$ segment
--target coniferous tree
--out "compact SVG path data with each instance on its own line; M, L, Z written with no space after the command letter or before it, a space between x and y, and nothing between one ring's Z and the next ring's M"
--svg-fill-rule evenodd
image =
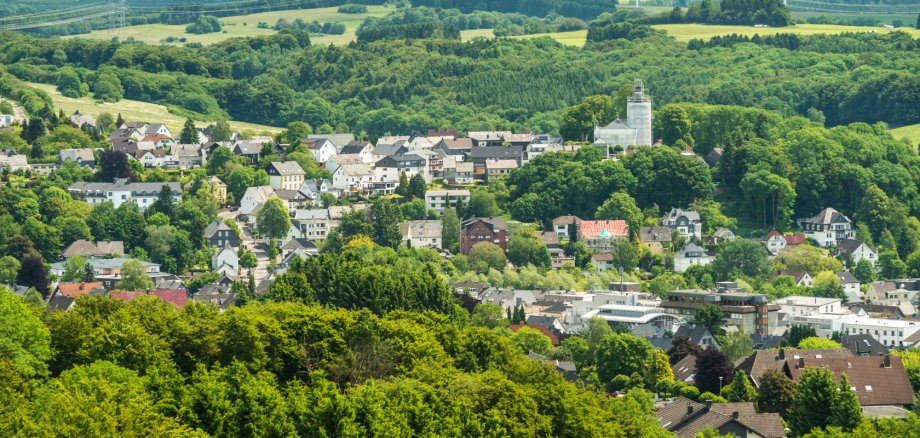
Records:
M736 370L731 383L728 388L727 398L729 402L747 402L754 401L757 396L757 393L744 371L740 370Z
M39 291L46 300L49 296L50 290L49 288L50 284L43 260L41 256L35 253L28 254L22 259L16 283L23 286L32 287Z
M789 426L795 436L801 436L816 428L824 428L831 424L832 412L836 391L836 387L829 371L821 368L805 368L801 375L796 390L789 416Z
M846 373L841 373L840 380L833 401L831 412L831 424L840 428L845 432L852 432L859 424L863 418L859 402L856 393L851 389Z
M185 144L190 144L197 143L198 137L196 128L193 120L189 118L185 122L182 130L180 134L180 143Z
M426 185L424 177L420 174L416 174L410 179L409 186L408 195L411 197L424 200L425 198Z
M154 213L160 212L172 219L175 213L175 208L172 189L166 184L164 184L159 191L157 200L155 201L147 211L148 217Z
M372 211L373 215L373 239L376 244L383 246L394 248L398 248L402 240L402 236L399 231L400 213L398 208L388 199L380 199L373 207Z
M399 183L396 189L395 193L407 199L409 195L409 180L404 170L400 174Z
M125 123L125 119L123 118L121 113L119 112L117 116L117 118L115 122L115 127L117 128L121 126Z

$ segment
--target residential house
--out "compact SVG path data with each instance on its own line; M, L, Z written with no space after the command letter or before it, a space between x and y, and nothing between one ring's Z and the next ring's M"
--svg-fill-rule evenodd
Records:
M105 276L117 276L120 272L125 262L132 259L120 257L114 258L91 258L86 261L92 266L98 281L106 282L98 277ZM160 274L160 265L155 263L140 261L148 275L156 274ZM49 273L60 277L65 271L65 262L51 263Z
M384 157L375 163L374 172L374 182L399 182L402 173L406 174L407 178L411 178L417 174L421 174L425 178L426 182L430 182L431 177L427 172L427 164L424 158L415 154L402 154Z
M712 235L708 240L708 242L714 245L719 245L723 243L731 241L736 240L737 237L732 230L724 227L719 227Z
M375 180L375 172L371 165L365 164L349 164L347 165L341 165L332 172L332 187L340 191L346 191L351 192L364 190Z
M21 171L25 171L30 169L26 155L8 155L4 154L0 156L0 169L7 169L11 172Z
M837 246L843 241L849 239L855 239L855 230L853 221L833 208L826 208L813 217L798 219L797 223L807 237L814 239L820 246L825 247Z
M395 155L400 155L408 153L408 149L405 145L406 140L400 140L395 143L381 143L382 139L380 139L372 151L373 161L374 163L385 157Z
M75 298L59 295L52 295L48 300L46 308L51 311L67 311L73 308L75 303Z
M33 163L28 166L28 168L31 172L33 176L38 175L45 176L49 176L53 171L58 170L60 166L56 163Z
M595 252L592 254L591 263L600 271L604 271L616 268L613 263L613 254L609 252Z
M512 146L516 146L525 147L534 142L538 137L531 133L523 133L515 134L511 133L507 133L502 136L503 144L507 144Z
M236 251L229 243L225 243L224 247L211 258L211 270L214 272L233 277L238 275L239 271L239 258Z
M661 302L661 306L669 313L685 317L691 317L699 307L710 304L717 305L726 315L727 319L726 326L743 327L747 333L762 334L770 334L777 326L779 305L768 303L769 299L766 295L729 291L677 290L668 292L666 299Z
M835 273L840 280L847 298L847 302L855 302L862 301L862 295L860 287L860 281L848 271L840 271Z
M355 138L354 134L348 133L338 133L334 134L312 134L308 135L308 140L325 140L331 143L335 147L337 151L341 151L345 146L355 142Z
M665 226L672 230L677 230L683 237L692 237L701 238L702 228L701 220L698 212L690 210L683 210L679 208L672 208L668 214L662 218L660 222L662 226Z
M567 262L574 264L574 257L566 256L564 250L560 245L558 235L553 231L544 231L537 234L539 239L546 247L551 257L551 265L553 269L559 269Z
M212 176L208 180L208 182L211 192L218 200L221 205L226 204L227 200L227 185L216 176Z
M736 365L734 369L744 371L748 376L755 387L759 387L761 377L769 370L783 371L786 363L787 359L798 360L804 358L808 359L813 358L840 358L845 359L854 357L850 351L844 348L830 349L795 349L781 348L777 350L756 350L749 356Z
M474 180L474 164L471 162L462 162L454 161L447 159L445 163L442 175L447 184L460 185L465 185L472 184Z
M776 230L772 230L759 241L764 245L771 255L775 256L788 247L792 247L804 244L806 240L806 236L802 233L790 234L783 234Z
M690 266L697 265L709 265L715 258L715 253L693 243L688 243L684 248L677 250L674 255L674 272L685 272Z
M707 429L715 429L720 436L732 436L740 438L783 438L787 436L782 418L776 413L757 413L752 402L720 403L700 403L681 396L659 409L656 415L661 426L680 438L691 438L702 435Z
M134 202L143 211L157 200L160 192L164 186L171 190L173 197L173 202L177 204L181 201L182 188L179 182L131 182L125 178L115 178L112 183L94 182L75 182L68 187L68 191L76 198L84 200L93 205L107 201L112 202L116 209L125 202Z
M240 239L236 234L225 222L218 219L210 223L206 228L204 232L204 237L208 245L221 248L229 244L232 248L239 248L240 244Z
M247 189L240 201L240 206L239 213L246 215L254 215L257 209L261 207L267 200L276 196L274 189L270 186L255 186Z
M173 146L171 152L173 161L175 161L179 169L191 169L203 166L206 160L206 150L199 144L178 144Z
M320 196L324 193L332 193L333 188L331 180L318 178L320 179L306 179L298 190L305 195L308 200L312 201L315 205L319 205Z
M468 255L475 244L483 242L489 242L499 246L503 251L507 251L508 233L508 228L507 224L504 220L496 218L473 217L461 223L460 240L460 250L462 254Z
M325 164L329 158L337 153L337 149L334 143L328 139L324 138L318 138L314 139L309 139L303 140L303 144L305 144L316 162L321 165Z
M844 239L837 244L837 247L833 254L853 264L859 263L861 260L865 260L872 264L872 266L876 266L878 261L878 252L877 248L866 244L863 241L854 239Z
M276 190L276 196L282 200L287 207L293 217L294 210L306 208L310 205L312 205L312 201L303 193L298 190L289 190L283 189L281 190Z
M253 140L241 140L233 144L232 150L234 155L248 159L252 164L256 164L259 162L261 150L263 145L263 143Z
M669 227L641 227L639 231L639 241L641 245L646 247L652 254L664 255L665 248L670 246L671 240L671 235Z
M889 319L903 319L908 316L900 306L892 305L877 304L868 302L856 301L858 302L847 303L847 309L852 313L859 316L864 316L872 318Z
M497 179L505 177L513 170L518 168L518 161L513 159L490 159L485 161L485 176L487 181L491 182Z
M86 148L87 149L64 149L59 152L58 164L64 165L63 164L68 161L75 161L80 167L95 168L95 161L94 150Z
M575 154L583 145L566 145L562 144L561 139L549 139L547 136L545 140L541 139L539 143L532 143L527 145L525 149L525 156L524 158L525 164L536 157L545 153L556 152L568 153Z
M908 338L920 331L920 321L909 319L903 319L875 318L866 316L854 315L847 315L840 319L840 331L847 335L858 334L869 334L884 345L891 347L911 347L910 343L906 342ZM900 308L891 308L896 312ZM864 309L868 305L862 305Z
M87 240L80 239L73 242L64 249L61 254L61 259L66 259L75 256L80 256L86 258L92 258L110 256L125 256L123 241L100 241L93 243Z
M88 282L84 283L59 283L54 292L54 296L64 296L72 298L77 298L86 295L95 295L104 294L105 290L102 282Z
M285 161L283 162L272 162L266 170L269 176L271 187L276 190L291 190L296 191L300 189L305 179L305 172L301 166L295 161Z
M468 136L475 145L479 147L502 146L505 142L504 137L513 134L509 131L484 131L480 132L474 131L472 132L468 132Z
M570 233L576 233L582 221L583 220L573 215L565 215L553 219L553 229L561 240L570 240Z
M373 164L373 162L367 162L363 156L356 154L343 154L339 153L332 156L327 160L324 166L325 168L330 170L337 169L339 166L347 164Z
M840 337L838 340L842 347L847 349L855 356L877 357L885 355L889 353L889 348L882 344L870 335L867 334L848 335Z
M282 258L286 258L293 253L302 258L306 258L308 256L315 256L319 254L318 248L312 240L305 238L295 238L293 239L289 239L281 248L281 252Z
M172 132L166 126L162 124L151 124L146 127L145 134L148 135L162 135L167 137L172 138L173 136Z
M724 152L722 148L714 148L703 157L707 165L711 167L715 166L720 161L722 157Z
M427 136L432 137L451 138L456 138L459 133L457 130L452 130L446 129L448 130L428 130Z
M524 148L520 146L487 146L485 147L474 147L471 151L470 158L474 165L475 173L480 174L485 173L486 160L515 160L519 166L523 163Z
M422 248L427 247L442 248L442 225L440 220L414 220L402 222L399 226L402 237L402 241L406 243L409 248Z
M374 159L373 151L374 147L369 141L351 141L341 148L336 155L356 155L361 157L363 163L372 163Z
M313 209L307 209L297 210L292 221L293 228L296 229L296 234L302 238L310 240L324 240L330 231L335 228L328 208L315 208Z
M675 331L673 337L686 337L692 343L699 346L704 349L712 348L716 349L720 349L720 344L716 338L707 327L700 325L693 325L693 326L684 324L679 327L677 331Z
M846 374L850 385L858 397L860 406L898 406L903 407L912 405L914 401L913 390L901 357L888 355L869 357L858 356L842 358L821 357L813 356L796 359L787 358L784 367L784 372L792 379L798 383L804 370L808 368L820 368L830 371L836 380L840 379L840 374Z
M442 178L447 157L440 150L428 149L422 149L412 152L416 155L420 156L426 161L427 165L425 172L429 179L436 178ZM448 158L453 161L455 157Z
M594 221L582 220L578 228L579 241L584 242L594 253L612 253L614 242L619 239L628 238L628 227L625 220L594 220Z
M147 149L145 150L138 150L131 157L138 161L146 168L158 168L163 167L166 161L166 154L164 149Z
M428 190L425 194L425 200L426 208L441 213L447 208L451 208L456 207L460 202L464 205L469 205L471 195L469 190L461 190L449 189L447 190Z
M462 160L466 157L470 155L473 146L472 139L468 138L460 138L454 139L444 138L434 146L434 148L442 151L448 156L452 156L457 157L458 160Z
M12 126L15 121L15 116L10 114L0 114L0 129L6 129Z
M110 293L110 298L121 301L130 301L140 296L146 296L144 295L154 296L165 302L172 304L178 308L182 308L189 301L188 292L185 290L149 290L145 291L114 291Z
M787 276L792 277L794 282L796 286L811 287L813 283L813 279L808 273L803 271L783 270L775 270L772 274L769 280L771 281L779 276Z
M170 148L174 147L178 143L171 137L166 135L160 134L147 134L140 140L138 142L153 144L155 148L160 149Z

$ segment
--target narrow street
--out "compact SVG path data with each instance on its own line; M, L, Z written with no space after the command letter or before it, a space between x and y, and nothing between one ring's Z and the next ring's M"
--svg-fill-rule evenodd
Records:
M240 222L235 219L238 213L235 211L223 210L217 214L221 220L230 219L235 220L241 231L240 241L242 245L254 253L258 261L257 266L253 271L254 279L257 285L263 279L269 275L268 268L269 263L268 254L264 245L257 245L259 242L252 235L249 225ZM243 277L247 275L245 268L242 273Z

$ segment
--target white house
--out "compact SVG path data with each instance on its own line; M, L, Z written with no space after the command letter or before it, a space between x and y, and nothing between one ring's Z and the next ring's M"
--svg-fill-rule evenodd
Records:
M175 161L180 169L190 169L200 167L206 162L206 150L198 144L177 144L171 148L172 161Z
M374 182L381 182L399 181L402 173L406 174L407 178L411 178L417 174L421 174L425 177L426 183L430 182L430 176L427 172L427 164L424 158L415 154L402 154L396 155L386 156L375 163L374 172Z
M714 255L708 252L703 248L695 244L691 243L675 253L674 258L674 272L683 272L693 265L708 265L715 259Z
M840 299L836 298L830 298L806 296L787 296L776 300L775 303L781 307L780 311L790 315L832 314L836 314L841 313L842 304Z
M164 150L160 149L149 149L147 150L138 150L135 155L134 158L141 162L144 167L149 168L158 168L163 166L166 160L166 155Z
M433 220L416 220L412 221L407 221L400 224L400 231L407 246L413 248L433 247L438 248L442 248L442 226L441 221Z
M27 159L25 155L0 155L0 169L8 169L12 172L19 170L25 171L29 169L29 165Z
M171 138L174 137L172 133L165 125L161 124L151 124L146 127L145 135L164 135Z
M250 215L255 211L269 199L276 196L274 189L270 186L258 186L248 188L244 194L240 202L240 214Z
M332 173L332 180L333 188L343 191L358 191L365 188L374 181L374 169L369 164L349 164L347 165L341 165Z
M842 257L849 258L853 264L859 263L861 260L865 260L872 264L872 266L876 266L878 259L878 255L877 248L867 245L863 241L854 239L846 239L839 242L837 246L836 255Z
M805 243L805 235L800 233L794 234L783 234L776 230L772 230L760 240L760 241L773 256L777 255L784 249L791 246L796 246Z
M231 277L238 275L239 269L239 258L235 250L227 243L217 254L212 257L211 264L212 271L220 273Z
M276 190L299 190L305 179L305 172L301 166L295 161L286 161L284 162L272 162L266 170L269 176L271 187Z
M181 184L177 182L156 182L132 183L127 179L116 178L113 183L87 182L77 182L70 185L67 190L76 198L82 199L91 204L96 204L108 201L112 202L115 208L128 201L135 202L142 211L151 205L158 197L164 185L168 186L172 190L174 204L180 202L182 193Z
M456 207L458 201L463 203L463 205L469 205L471 195L469 190L428 190L425 194L425 198L426 208L441 213L447 208L452 207Z
M690 210L683 210L679 208L672 208L670 212L660 220L661 225L667 227L672 230L677 230L683 237L689 237L694 236L701 239L702 227L702 223L698 212Z
M806 236L815 240L823 247L837 246L842 241L855 238L855 231L853 221L833 208L826 208L813 217L796 220Z
M920 330L920 321L914 320L902 320L875 318L853 315L847 315L841 319L841 331L845 334L849 335L860 334L869 334L884 345L891 347L900 347L905 346L904 341L909 337Z
M845 292L848 302L857 302L862 301L862 295L860 287L860 281L848 271L835 272L840 280Z
M0 128L8 128L14 123L15 119L14 115L3 114L1 115L0 116Z
M325 164L329 158L337 153L337 149L333 142L325 138L319 138L317 139L310 139L304 140L304 144L308 147L315 161L320 164Z

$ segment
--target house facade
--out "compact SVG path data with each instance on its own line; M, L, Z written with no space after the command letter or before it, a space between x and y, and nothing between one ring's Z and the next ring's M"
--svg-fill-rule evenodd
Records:
M458 201L464 205L469 205L471 195L469 190L428 190L425 194L425 198L426 208L441 213L447 208L457 207Z
M700 239L702 235L702 223L698 212L690 210L685 210L678 208L672 208L670 212L660 220L661 225L667 227L672 230L677 230L683 237L695 237Z
M693 265L700 265L704 266L713 262L715 258L714 254L710 252L698 245L693 243L689 243L683 248L677 251L674 255L674 272L683 272Z
M500 247L503 251L507 251L508 233L508 228L507 224L504 220L496 218L481 218L473 217L461 223L460 240L460 249L462 254L468 255L475 244L483 242L491 242Z
M578 230L579 240L583 242L595 253L612 253L615 240L628 238L628 227L625 220L598 220L592 221L582 220L578 226Z
M270 184L273 189L278 190L299 190L305 179L305 172L301 166L295 161L287 161L283 162L272 162L266 170L269 176Z
M400 224L400 231L403 237L403 241L409 248L423 248L427 247L442 248L442 226L441 221L421 220L415 220L413 221L407 221Z
M91 204L96 204L108 201L112 202L115 208L126 202L135 202L142 211L155 202L164 186L168 187L172 192L174 203L178 204L181 199L181 185L177 182L155 182L133 183L127 179L115 178L112 183L89 182L77 182L70 185L67 190L76 198L82 199Z
M813 217L796 220L798 224L806 236L815 240L821 247L830 247L839 245L842 242L849 239L855 239L855 230L853 221L843 214L832 208L826 208Z

